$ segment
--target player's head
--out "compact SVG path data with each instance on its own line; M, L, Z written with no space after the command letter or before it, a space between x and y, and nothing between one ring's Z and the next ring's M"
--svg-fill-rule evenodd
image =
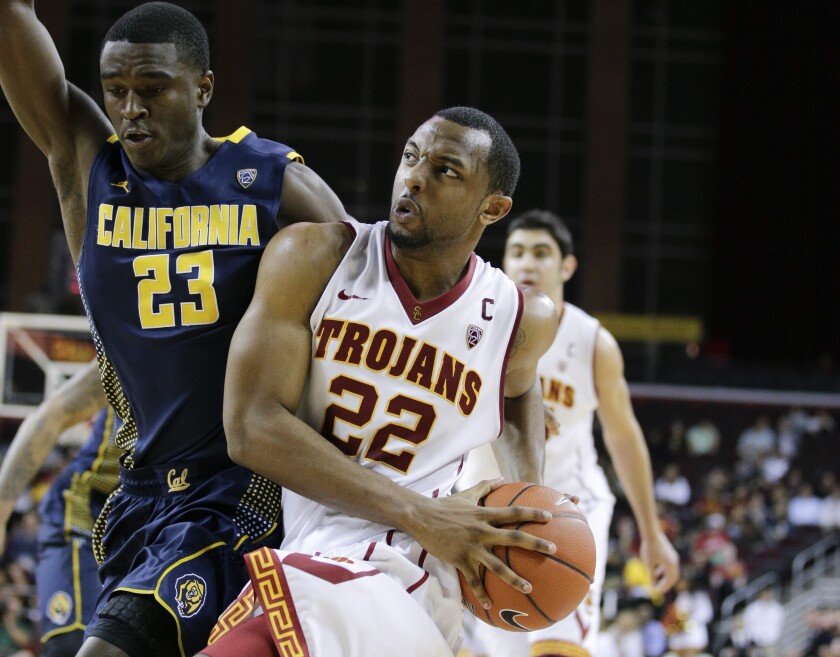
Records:
M132 9L116 21L104 37L100 54L100 70L105 109L128 156L136 166L155 172L168 168L192 152L197 138L203 133L202 114L212 95L214 79L209 67L209 49L206 31L196 17L181 7L166 2L149 2Z
M207 33L200 21L191 13L182 7L166 2L147 2L125 13L113 24L104 37L100 51L104 49L107 43L123 41L136 44L174 44L179 60L193 68L200 74L210 69L209 44Z
M408 140L394 182L391 213L388 232L395 246L409 248L418 248L449 240L476 243L484 227L501 219L509 212L520 169L518 152L506 132L494 118L479 110L468 107L454 107L440 111L420 126Z
M557 215L544 210L532 209L512 219L508 226L503 263L504 270L514 281L520 284L533 285L558 301L562 299L563 284L571 278L577 267L577 260L574 254L574 245L571 233L566 225Z

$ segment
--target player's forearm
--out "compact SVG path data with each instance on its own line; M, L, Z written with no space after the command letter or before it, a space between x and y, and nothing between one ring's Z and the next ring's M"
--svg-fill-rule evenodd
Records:
M649 453L640 428L617 440L605 433L605 442L609 451L612 463L632 510L642 538L649 536L660 528L653 491L652 473Z
M493 450L505 478L510 481L528 481L541 484L543 480L545 441L545 421L540 384L536 382L525 394L515 398L505 398L504 408L505 414L505 426L501 437L493 443Z
M228 416L225 423L230 455L233 460L282 486L316 502L348 514L404 531L413 535L418 524L422 522L422 510L428 502L426 498L357 463L349 458L317 432L283 408L275 406L256 413L252 411Z
M41 411L34 411L21 425L4 458L0 467L0 504L0 512L5 509L11 512L11 508L37 473L58 440L58 433ZM2 519L8 520L8 516Z

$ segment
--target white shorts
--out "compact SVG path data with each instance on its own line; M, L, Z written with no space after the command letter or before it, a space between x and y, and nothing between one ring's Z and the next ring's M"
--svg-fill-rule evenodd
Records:
M398 654L407 657L452 657L461 643L460 599L445 595L437 578L407 557L405 552L383 543L368 543L341 550L346 556L315 556L265 548L245 555L251 580L240 596L221 616L210 637L210 646L249 620L264 614L278 655L309 657L391 657Z

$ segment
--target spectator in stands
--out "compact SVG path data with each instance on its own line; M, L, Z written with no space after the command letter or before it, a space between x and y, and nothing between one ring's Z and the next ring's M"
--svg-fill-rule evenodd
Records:
M840 484L835 484L829 496L823 499L820 508L820 525L826 532L840 528Z
M776 448L777 436L767 415L759 415L753 425L742 431L737 441L736 450L741 460L748 463L757 463L760 458Z
M688 427L685 433L685 440L688 457L714 457L718 452L720 447L721 435L717 425L708 418L704 419Z
M808 482L803 482L799 487L795 495L791 497L788 506L788 519L792 527L816 527L820 525L821 510L822 500L814 494L812 485Z
M40 524L37 510L33 509L24 513L19 522L9 533L8 546L5 555L7 562L16 563L25 570L28 575L34 573L38 546L37 535Z
M760 655L756 655L757 649L750 639L744 620L743 613L738 613L732 619L728 634L719 653L719 657L764 657Z
M662 475L656 479L654 489L655 496L657 500L665 501L678 507L683 507L687 505L691 499L691 487L686 477L681 474L680 467L677 463L672 462L666 465Z
M799 657L824 657L828 648L840 634L840 610L824 607L808 611L804 618L805 624L812 631L805 648Z
M36 642L34 630L31 623L26 616L24 607L20 598L14 593L5 594L0 601L0 650L0 656L5 657L33 657L36 653L34 649Z
M701 582L691 582L684 577L675 586L675 596L671 604L666 608L663 623L669 636L669 648L680 657L693 657L707 650L709 642L708 624L713 620L714 611L710 597Z
M716 598L720 599L741 582L745 575L745 566L739 559L737 548L726 530L726 518L721 514L712 514L706 518L706 528L696 534L693 543L692 555L695 566L700 570L704 570L708 575L708 584L711 590L716 593Z
M743 617L745 627L750 641L763 650L765 657L779 657L779 644L781 639L785 614L784 608L776 598L775 592L772 587L767 587L760 592L757 598L748 604L744 610Z
M779 451L790 460L794 459L799 455L802 443L802 439L803 431L795 426L790 414L781 415L777 423L777 443Z
M600 633L598 641L598 657L645 657L641 630L639 624L639 619L635 609L624 609L619 611L614 621L604 630Z
M786 456L780 449L775 448L763 457L760 461L760 467L759 472L762 479L765 483L775 483L782 480L787 473L790 467L790 457Z
M649 602L641 602L637 607L638 614L642 638L642 642L644 657L662 657L668 649L668 640L666 631L663 624L657 615L657 609Z
M825 469L820 475L817 481L816 490L816 495L823 499L827 498L832 492L837 482L837 478L835 472L830 469Z

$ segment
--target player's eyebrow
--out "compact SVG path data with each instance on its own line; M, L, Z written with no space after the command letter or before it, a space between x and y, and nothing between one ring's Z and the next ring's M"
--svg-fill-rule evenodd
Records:
M174 79L174 76L170 73L164 70L156 69L152 69L139 73L138 77L144 78L161 79L169 80ZM121 76L119 71L115 69L111 70L105 70L101 72L100 79L105 80L119 77Z

